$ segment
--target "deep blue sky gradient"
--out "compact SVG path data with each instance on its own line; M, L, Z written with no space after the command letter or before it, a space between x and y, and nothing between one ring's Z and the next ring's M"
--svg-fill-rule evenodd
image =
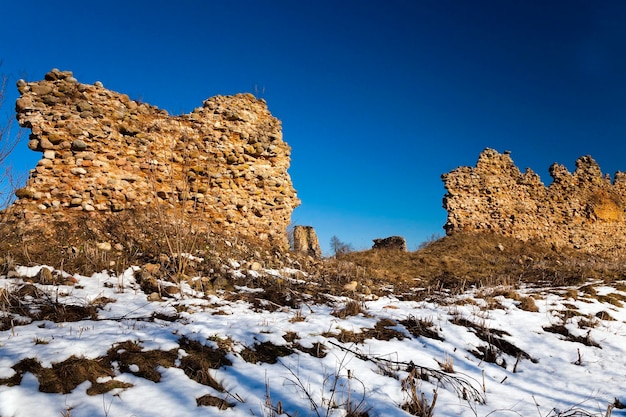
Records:
M444 191L439 175L461 165L474 165L480 151L486 147L510 151L519 168L531 167L549 184L548 166L557 161L573 169L576 157L591 154L607 174L626 169L626 1L569 0L511 1L506 0L264 1L162 1L37 1L5 2L1 5L0 34L0 71L13 77L9 100L17 98L13 82L18 78L38 81L52 68L71 70L79 81L89 83L99 80L108 88L168 110L172 114L188 112L212 95L251 92L266 99L273 114L283 121L284 138L292 147L291 176L303 205L292 214L294 223L315 226L326 254L332 234L360 249L371 247L371 239L395 234L405 236L411 250L434 234L443 234L445 211L440 207ZM34 166L40 155L28 150L24 142L14 156L14 166L23 172Z

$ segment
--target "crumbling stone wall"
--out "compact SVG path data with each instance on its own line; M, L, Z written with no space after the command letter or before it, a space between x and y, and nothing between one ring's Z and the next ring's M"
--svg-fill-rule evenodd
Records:
M405 252L407 252L406 241L403 237L399 236L392 236L390 237L373 239L374 244L371 249L384 249L399 250Z
M16 103L17 118L20 125L31 130L28 148L42 154L42 158L30 173L26 186L16 192L17 199L10 211L30 225L46 225L48 221L68 219L79 212L96 218L127 210L158 210L190 219L201 228L219 227L287 247L286 231L293 210L299 203L287 170L290 163L290 148L282 139L281 124L268 110L265 102L249 94L212 97L189 114L171 116L156 107L130 99L127 95L107 90L99 82L92 85L80 83L67 71L52 70L39 82L18 81L20 96Z
M311 226L302 226L298 225L293 227L293 248L294 252L300 253L311 256L315 258L321 258L322 254L317 235L314 228Z
M553 164L549 171L554 181L547 187L542 183L539 176L528 168L523 174L514 164L508 152L501 154L492 149L486 149L480 154L476 167L461 167L441 176L447 191L442 204L448 212L447 222L444 227L448 235L459 232L492 232L525 240L536 239L557 247L565 246L615 257L626 256L626 218L624 214L626 207L626 173L616 172L613 182L609 175L603 175L597 163L589 156L583 156L576 161L576 170L571 174L563 165Z

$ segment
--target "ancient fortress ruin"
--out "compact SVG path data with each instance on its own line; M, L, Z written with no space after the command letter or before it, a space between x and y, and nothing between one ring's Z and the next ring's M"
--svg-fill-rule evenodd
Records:
M290 163L290 147L282 140L281 123L268 110L265 102L249 94L214 97L206 100L189 114L171 116L156 107L130 99L127 95L107 90L99 83L91 85L78 82L70 72L53 70L40 82L17 82L21 96L16 103L17 118L20 125L31 130L28 148L42 154L42 158L31 172L26 186L16 192L17 200L11 208L11 214L34 227L47 225L54 221L71 221L78 215L96 218L130 210L140 212L160 207L163 213L192 220L198 228L229 230L284 247L287 243L286 232L293 210L299 203L287 170Z
M538 175L529 169L522 173L514 164L508 152L501 154L492 149L486 149L480 154L476 167L460 167L442 176L447 193L442 204L449 213L445 227L447 234L462 232L491 232L526 240L535 239L557 247L569 247L613 257L623 257L626 253L626 174L617 171L613 180L607 175L603 175L597 163L589 156L578 158L574 173L570 173L563 165L553 164L549 171L553 181L549 186L545 186Z

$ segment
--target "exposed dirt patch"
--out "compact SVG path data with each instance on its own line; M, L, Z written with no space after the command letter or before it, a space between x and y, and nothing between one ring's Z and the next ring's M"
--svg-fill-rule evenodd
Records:
M40 311L33 316L34 320L49 320L57 323L64 322L74 322L89 319L93 320L97 319L97 312L98 308L94 305L80 306L82 305L71 305L56 303L49 304L46 304L40 307Z
M47 393L58 393L67 394L73 391L77 386L86 381L90 381L93 387L97 383L97 379L103 377L112 377L114 374L109 363L104 358L92 359L88 359L72 356L62 362L52 364L51 368L43 367L37 359L31 358L24 359L12 367L15 373L12 377L0 381L0 385L7 385L11 386L20 384L24 373L28 372L33 374L37 377L39 384L39 391ZM102 386L99 392L106 392L111 389L120 387L113 387L109 386L107 391L102 391Z
M122 389L129 388L133 387L133 384L120 381L113 379L102 383L96 382L92 382L92 386L87 389L87 394L92 396L96 395L100 395L108 392L115 389Z
M262 343L255 344L253 348L246 347L241 353L241 357L247 362L252 363L264 362L263 363L273 364L276 363L279 357L287 356L295 352L294 350L286 346L279 346L269 342L264 342Z
M235 404L227 402L227 401L218 397L213 396L209 394L206 394L196 399L197 406L210 406L218 408L220 410L225 410L235 406Z
M341 318L345 318L351 316L355 316L361 314L367 316L367 312L362 308L362 304L359 302L354 300L350 300L342 307L332 312L331 314L336 317Z
M157 370L158 366L169 367L173 367L178 356L177 349L169 351L153 350L143 351L140 343L132 341L127 341L114 345L107 353L107 359L111 362L116 361L121 372L127 372L154 382L159 382L162 376Z
M478 352L473 352L477 357L486 362L497 363L506 369L506 360L502 357L502 353L518 359L527 359L535 363L538 361L524 351L503 338L502 336L511 336L508 332L498 329L492 329L481 326L466 319L457 317L454 321L455 324L463 326L473 331L475 335L485 342L487 342L487 346L481 346L477 347Z
M415 337L424 337L437 340L443 341L445 340L437 331L432 320L417 318L413 316L409 316L409 317L399 322L401 324L406 328L409 333Z
M564 336L564 340L581 343L587 346L601 348L601 346L591 338L589 331L586 336L576 336L571 333L564 325L560 324L556 324L548 327L543 327L544 331L557 334Z
M180 367L185 373L190 378L201 384L209 386L220 392L224 392L224 388L211 374L209 369L217 369L223 366L228 366L232 365L231 361L226 358L227 351L212 348L186 338L182 338L179 342L181 348L185 350L187 355L180 359Z
M307 353L312 356L318 358L324 358L326 355L326 347L322 343L316 342L310 347L304 347L298 343L294 344L294 348L303 352Z
M396 321L389 319L381 319L375 325L374 329L362 329L367 338L375 338L373 339L388 341L393 339L402 340L406 337L402 332L391 328L399 325Z

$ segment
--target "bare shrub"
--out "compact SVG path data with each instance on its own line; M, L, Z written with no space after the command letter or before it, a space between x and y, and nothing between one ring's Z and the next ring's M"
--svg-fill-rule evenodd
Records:
M353 251L354 250L351 244L343 242L336 236L332 236L330 241L331 249L334 255L335 256L344 255Z
M426 396L419 388L420 382L422 377L415 367L403 381L402 379L402 389L406 397L406 401L401 408L405 411L412 415L422 417L432 417L436 403L438 395L436 390L433 391L432 399L428 400Z
M14 171L8 162L9 157L23 136L23 130L19 129L15 132L15 119L13 111L8 111L6 115L6 120L0 120L0 209L5 209L13 200L14 192L17 188L17 178ZM0 74L0 112L4 109L7 88L9 77L4 74Z

